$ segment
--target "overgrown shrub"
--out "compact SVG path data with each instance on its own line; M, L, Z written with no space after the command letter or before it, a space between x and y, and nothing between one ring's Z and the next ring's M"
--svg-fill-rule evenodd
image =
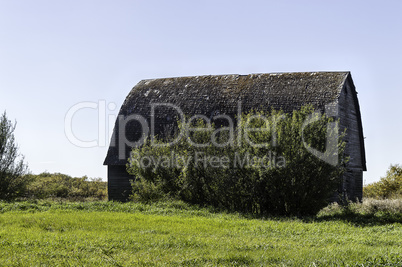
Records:
M135 181L131 181L132 189L133 187L132 193L129 198L134 201L138 201L146 203L151 202L156 202L165 199L167 195L162 189L160 183L155 184L155 183L151 181L147 181L144 179L139 179Z
M329 216L335 216L348 215L352 217L356 215L381 215L385 214L402 215L402 199L382 199L364 198L362 202L348 202L348 205L340 205L337 203L333 203L324 208L319 212L318 217Z
M57 173L49 173L45 172L38 175L28 174L27 179L31 181L27 187L27 197L30 198L42 199L47 198L60 198L81 199L90 198L102 200L106 198L107 192L107 184L100 179L101 178L90 179L86 176L79 178L74 178L68 175Z
M389 199L402 198L402 166L397 164L395 165L391 165L388 170L385 177L383 177L377 182L367 185L363 189L363 193L364 197L382 199Z
M291 114L275 111L269 113L257 112L242 115L236 128L229 124L216 126L203 117L198 119L191 119L186 123L178 125L181 133L185 136L166 146L161 139L147 140L143 146L133 149L127 168L128 172L137 178L133 183L133 197L137 200L143 199L148 202L151 197L164 195L166 197L180 199L193 204L208 205L233 211L262 214L292 215L313 214L328 204L328 200L338 188L345 160L343 153L345 143L338 137L338 128L327 127L334 119L313 112L312 106L306 106L299 111L295 111ZM314 148L321 152L326 149L327 156L336 158L337 165L328 164L309 152L307 148ZM306 126L305 122L309 119L315 121ZM336 140L330 144L328 140Z

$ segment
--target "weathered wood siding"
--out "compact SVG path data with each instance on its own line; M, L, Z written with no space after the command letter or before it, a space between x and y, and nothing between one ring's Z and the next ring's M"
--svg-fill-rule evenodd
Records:
M116 201L127 201L130 194L131 188L130 179L134 179L134 176L129 175L126 170L126 165L108 165L108 199Z
M363 173L364 167L362 163L362 144L363 140L361 140L362 136L360 128L360 118L359 109L354 86L347 80L342 90L338 101L339 107L340 129L342 131L346 130L346 135L345 140L347 143L345 150L346 155L349 156L349 160L347 164L347 170L343 177L342 193L346 193L348 198L351 200L362 199L362 195Z

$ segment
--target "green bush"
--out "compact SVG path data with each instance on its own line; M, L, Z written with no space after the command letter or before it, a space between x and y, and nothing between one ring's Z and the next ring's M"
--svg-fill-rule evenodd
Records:
M166 195L161 189L161 184L155 184L155 183L151 181L147 181L144 179L139 179L135 181L131 181L132 188L133 188L131 196L130 194L130 199L134 201L138 201L146 203L156 202L162 200L166 197Z
M14 132L16 124L7 119L6 112L4 112L0 117L0 199L9 200L22 196L25 192L28 181L24 176L27 172L28 168L24 161L24 157L19 153L19 149L15 141Z
M45 172L38 175L28 174L27 178L30 182L27 187L27 197L30 198L42 199L49 198L60 198L81 199L90 198L102 200L106 198L107 192L107 184L99 178L94 179L90 179L86 176L79 178L74 178L68 175L57 173L49 173Z
M149 201L151 197L162 196L183 200L192 204L208 205L232 211L261 214L292 215L314 214L328 204L328 200L338 188L345 161L343 154L345 144L341 138L331 139L329 135L338 136L338 128L327 130L328 123L332 123L334 119L314 113L314 122L305 127L304 122L313 115L313 109L310 105L290 114L274 111L269 113L251 112L242 116L235 130L229 125L216 126L209 123L205 118L190 120L182 125L179 121L179 131L186 136L171 145L163 145L162 139L148 140L143 146L133 149L127 168L128 172L137 178L133 183L133 199ZM308 151L303 143L303 137L308 146L322 151L327 148L329 154L334 155L338 161L336 166L324 162ZM336 140L335 144L326 143L326 140ZM157 193L151 194L154 189Z
M381 199L390 198L390 199L397 198L402 198L402 166L397 164L395 165L391 165L388 170L385 177L381 177L380 181L364 186L363 191L364 197Z

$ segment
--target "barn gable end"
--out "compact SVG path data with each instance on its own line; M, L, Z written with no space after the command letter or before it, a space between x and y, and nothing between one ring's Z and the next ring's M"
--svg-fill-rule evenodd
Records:
M179 113L172 106L178 107L187 116L201 114L210 118L218 114L226 114L233 118L237 115L240 106L242 112L246 112L252 109L268 111L272 109L281 109L285 112L291 112L309 103L316 109L324 111L326 106L336 104L341 130L346 128L346 153L351 156L341 190L346 193L349 199L362 199L362 171L366 170L364 143L359 105L354 84L349 72L305 72L303 73L282 73L239 75L217 75L141 80L129 93L120 110L104 165L108 165L108 184L109 200L126 200L130 191L130 185L129 180L134 178L126 172L125 167L131 148L137 140L141 139L143 125L154 125L154 133L160 136L171 135ZM146 121L142 126L137 117L133 120L128 119L134 114L140 115ZM173 106L159 104L160 103L167 103Z
M348 142L344 152L349 156L349 160L346 173L344 175L343 179L342 190L350 199L355 200L357 197L360 201L362 198L363 176L363 171L366 171L366 166L364 142L364 138L362 130L362 126L360 110L355 87L352 80L351 75L348 75L338 100L340 124L340 130L342 131L346 129L346 134L345 141Z

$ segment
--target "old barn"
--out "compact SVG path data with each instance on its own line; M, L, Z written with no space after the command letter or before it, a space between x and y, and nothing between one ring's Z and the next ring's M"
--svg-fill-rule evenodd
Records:
M187 116L198 114L204 115L211 119L218 114L226 114L233 118L239 113L239 105L243 113L252 109L270 111L272 108L289 112L311 103L314 108L323 112L331 106L332 110L330 115L340 119L340 131L346 130L346 146L345 153L350 157L340 190L347 194L348 198L353 200L362 198L363 174L366 168L364 141L360 111L356 90L350 72L301 72L299 73L278 73L239 75L216 75L153 79L140 81L130 92L123 103L116 121L113 134L108 152L104 162L108 169L108 188L109 200L126 201L130 192L130 179L134 179L126 171L126 164L132 146L140 145L143 136L152 134L162 136L170 135L174 130L174 126L180 112Z

